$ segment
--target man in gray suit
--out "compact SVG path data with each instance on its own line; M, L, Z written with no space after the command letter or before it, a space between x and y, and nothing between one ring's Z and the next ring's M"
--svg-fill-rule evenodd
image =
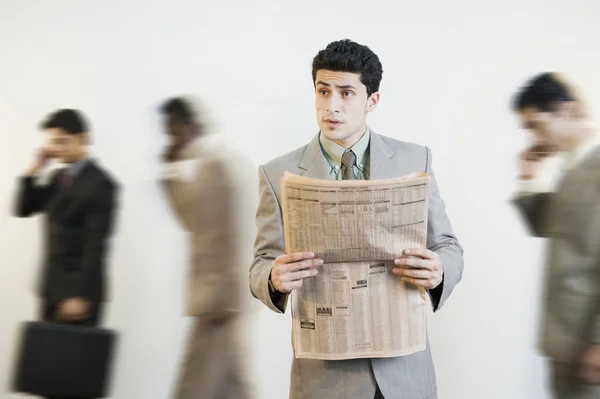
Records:
M550 239L546 265L546 276L543 299L541 350L550 360L553 390L556 398L581 399L600 398L600 245L600 143L586 117L582 102L567 83L557 74L545 73L532 78L515 98L514 107L525 129L532 133L532 144L520 154L521 171L519 193L515 201L533 235ZM540 175L540 168L548 156L558 152L564 156L563 167L554 183ZM541 185L542 181L551 182L546 188Z
M254 252L254 261L250 270L250 283L252 294L275 312L284 313L290 291L300 287L305 279L316 275L323 262L310 253L285 253L281 210L280 179L286 171L314 178L338 180L345 179L380 179L397 177L414 172L426 172L432 174L431 153L428 148L378 135L367 127L367 114L375 110L380 98L378 91L382 75L382 67L377 56L367 47L348 40L332 42L314 58L312 72L315 89L317 118L320 131L309 144L273 160L259 168L259 205L256 218L258 229ZM437 397L435 374L430 350L428 345L426 350L404 357L327 361L308 359L294 359L291 374L290 398L302 399L333 398L353 398L420 399ZM463 251L452 230L434 178L432 178L428 220L427 248L408 249L396 259L394 271L404 282L427 288L435 310L439 310L461 278L463 267Z

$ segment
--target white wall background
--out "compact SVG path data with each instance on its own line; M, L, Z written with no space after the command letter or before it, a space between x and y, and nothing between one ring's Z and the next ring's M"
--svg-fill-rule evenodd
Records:
M2 0L0 7L0 179L0 398L18 398L6 392L18 323L34 316L36 301L31 288L39 258L40 219L18 220L9 215L16 177L28 165L41 137L35 126L46 113L60 107L82 108L93 122L96 143L94 151L124 186L120 219L112 253L112 299L106 325L122 332L113 397L121 399L164 399L168 397L181 350L185 321L180 315L185 261L184 240L155 183L162 140L156 105L170 95L195 92L209 102L216 127L235 137L257 165L304 144L316 133L310 68L312 57L329 42L346 37L369 45L380 57L384 67L380 106L370 119L371 126L382 134L431 146L439 184L456 231L466 250L464 279L443 311L431 318L430 330L441 399L547 399L545 362L535 352L540 272L540 243L526 237L522 225L507 201L513 189L516 152L525 142L509 109L509 98L522 81L538 71L563 70L580 85L593 106L600 107L600 62L598 50L600 3L595 0L486 2L466 0L428 2L338 1L258 1L226 0L208 2L141 0L84 1ZM287 398L291 354L289 317L263 312L257 344L261 398Z

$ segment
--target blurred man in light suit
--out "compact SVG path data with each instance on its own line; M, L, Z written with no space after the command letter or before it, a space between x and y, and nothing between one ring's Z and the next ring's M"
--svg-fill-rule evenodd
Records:
M382 67L377 56L367 47L348 40L342 40L330 44L313 59L312 75L315 92L317 121L321 131L306 145L271 161L259 168L260 191L259 206L256 217L258 232L255 242L254 260L250 272L250 282L252 293L274 312L284 313L290 291L300 287L304 280L317 274L322 261L310 253L297 253L285 254L281 206L280 180L285 171L313 178L336 180L357 179L361 180L395 178L418 171L432 174L427 231L427 248L412 248L396 256L394 272L405 282L427 289L436 312L441 308L461 278L463 267L463 250L453 232L433 174L431 151L426 147L378 135L368 127L366 121L368 113L374 111L379 101L379 86L382 76ZM328 361L308 359L293 359L291 375L290 399L338 399L357 398L414 399L437 398L437 387L431 351L428 344L426 350L402 357Z
M221 399L252 398L253 392L246 369L250 360L244 336L252 327L249 315L256 309L247 284L247 263L251 256L255 228L253 216L257 201L255 168L247 157L223 136L207 133L201 119L200 103L193 96L169 99L162 107L169 143L163 155L166 170L161 181L176 216L189 235L190 250L186 315L195 318L188 341L187 349L175 395L176 399Z
M543 297L541 351L550 359L553 392L557 399L585 399L600 398L600 152L599 140L587 117L581 100L563 78L556 74L545 73L532 78L516 96L514 106L523 127L531 133L529 147L519 155L521 174L515 203L521 211L532 235L550 239L545 271L546 276ZM555 179L547 179L539 173L546 159L557 153L563 156L561 172ZM542 182L555 182L546 187L541 186Z

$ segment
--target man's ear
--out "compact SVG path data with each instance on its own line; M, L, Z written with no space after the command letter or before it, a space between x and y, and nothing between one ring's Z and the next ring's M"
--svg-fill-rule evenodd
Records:
M582 117L583 113L581 108L578 102L574 101L562 101L558 103L556 112L562 117L572 119L576 119Z
M80 141L82 145L86 146L91 144L91 135L87 132L85 132L81 134Z
M367 101L366 112L371 112L375 110L380 100L380 93L378 92L374 92L376 93L372 93L369 97Z

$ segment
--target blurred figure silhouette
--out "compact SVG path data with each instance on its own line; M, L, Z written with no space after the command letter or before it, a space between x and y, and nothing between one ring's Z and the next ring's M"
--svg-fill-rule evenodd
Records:
M521 173L516 203L533 235L550 239L546 263L546 278L543 296L541 347L543 354L549 358L552 371L552 388L556 398L582 399L600 398L600 247L598 240L600 233L600 142L588 120L581 99L576 96L572 87L556 74L544 73L531 79L515 98L514 109L525 128L531 133L529 147L519 155ZM548 158L557 153L563 156L562 167L558 177L553 180L540 175L541 167ZM541 181L554 181L554 186L542 187Z
M40 319L45 321L94 326L100 324L106 285L106 257L109 250L109 240L115 220L118 187L113 179L88 153L89 134L86 122L80 110L62 109L50 115L40 127L48 133L48 144L37 151L33 164L20 179L15 212L18 217L27 217L40 213L46 214L44 258L39 292L42 298ZM67 165L66 167L50 173L47 184L42 184L43 173L52 158Z
M166 132L170 142L163 154L165 169L162 183L171 205L183 228L189 232L190 256L186 315L195 318L175 395L177 399L252 398L251 385L244 371L247 360L247 348L243 339L246 312L253 306L247 282L247 265L252 255L252 244L255 228L253 218L257 201L255 169L250 161L223 136L208 133L200 120L201 112L198 101L188 97L169 99L162 107Z

